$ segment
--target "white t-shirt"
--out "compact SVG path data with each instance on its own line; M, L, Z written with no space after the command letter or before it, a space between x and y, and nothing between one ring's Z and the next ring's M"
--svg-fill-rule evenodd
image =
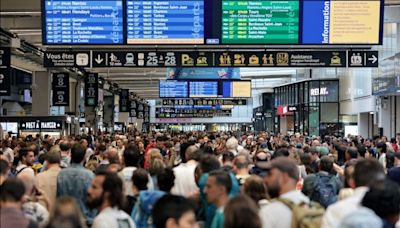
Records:
M198 187L196 184L194 175L197 163L195 161L191 160L186 163L183 163L173 169L175 176L174 186L171 191L172 194L180 195L186 197L192 193L198 191Z
M125 195L133 196L132 187L132 180L131 180L133 172L138 168L135 167L126 167L121 171L119 172L119 176L120 176L124 183L124 191Z
M127 214L123 211L116 208L111 208L109 207L100 212L95 218L93 222L92 228L135 228L136 226L134 222L128 214Z

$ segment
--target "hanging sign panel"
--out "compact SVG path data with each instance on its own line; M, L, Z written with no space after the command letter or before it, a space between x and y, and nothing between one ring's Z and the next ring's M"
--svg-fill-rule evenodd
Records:
M69 82L69 74L67 73L53 73L52 76L52 90L53 94L52 99L52 105L55 106L69 106L69 91L70 87Z
M96 73L88 73L85 78L85 106L90 106L94 107L98 105L98 74Z
M121 67L222 67L226 68L237 67L378 67L378 52L365 50L351 50L353 51L339 50L307 51L248 51L211 51L207 52L189 51L149 51L145 52L139 51L106 51L72 52L49 51L45 52L44 67L81 67L83 66L95 68L108 67L106 68Z
M214 0L77 0L73 1L61 0L42 0L42 12L43 44L48 45L193 45L323 45L375 45L382 44L384 0L222 0L218 1Z
M2 48L4 47L0 48L0 96L10 96L11 94L11 73L10 75L11 68L10 70L11 57L10 48Z

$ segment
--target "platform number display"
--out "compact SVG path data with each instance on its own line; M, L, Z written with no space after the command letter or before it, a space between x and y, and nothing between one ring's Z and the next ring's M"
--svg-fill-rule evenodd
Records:
M67 73L53 73L52 76L52 90L53 94L52 99L52 105L55 106L69 106L69 92L70 88L69 83L69 74Z

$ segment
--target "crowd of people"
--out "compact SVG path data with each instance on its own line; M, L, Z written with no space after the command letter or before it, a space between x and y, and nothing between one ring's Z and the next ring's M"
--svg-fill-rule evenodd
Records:
M96 135L64 136L57 140L49 136L35 136L7 137L1 141L0 166L0 227L97 228L132 228L136 227L175 228L209 227L214 228L289 228L299 227L350 228L400 227L400 133L390 140L379 136L369 139L358 136L336 137L332 136L318 137L307 137L297 133L289 136L264 132L255 133L219 132L155 132L147 133L131 132Z

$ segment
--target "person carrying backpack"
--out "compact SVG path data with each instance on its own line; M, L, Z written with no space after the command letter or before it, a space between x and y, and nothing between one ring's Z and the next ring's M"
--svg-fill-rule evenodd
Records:
M160 198L166 194L164 191L152 190L149 190L145 191L140 191L138 199L132 211L131 216L131 217L134 221L137 227L141 227L144 228L148 227L152 227L153 224L152 219L152 210L155 204Z
M342 186L341 182L338 177L332 174L334 161L332 157L325 156L321 158L319 165L319 172L315 174L311 174L304 179L304 183L303 187L302 192L310 198L310 200L318 203L325 208L337 201L338 194Z
M308 197L302 193L296 190L296 185L299 178L299 170L296 161L287 157L279 157L272 160L267 167L264 168L268 171L268 175L264 178L271 198L275 198L271 203L261 208L259 214L262 221L262 227L277 228L319 228L321 225L323 215L325 210L318 204L310 201Z

